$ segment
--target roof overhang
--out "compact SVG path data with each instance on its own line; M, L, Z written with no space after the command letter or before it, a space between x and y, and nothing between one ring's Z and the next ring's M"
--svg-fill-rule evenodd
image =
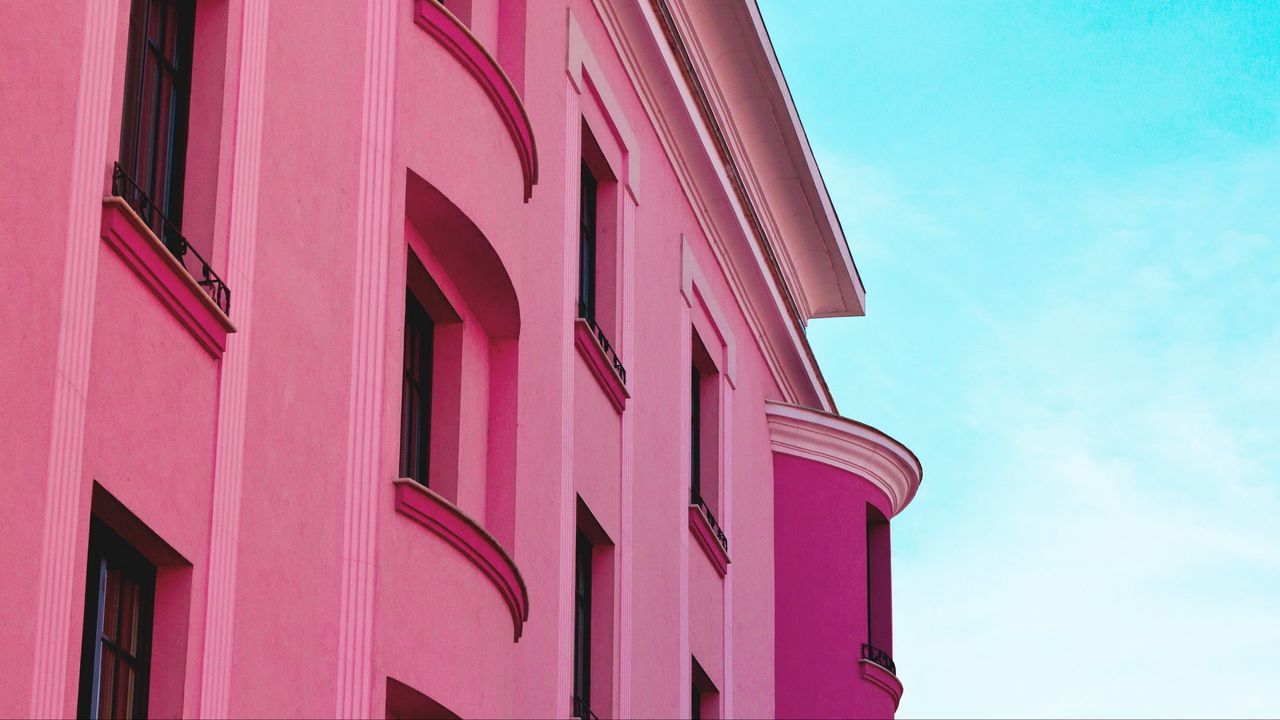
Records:
M686 27L684 37L746 187L765 230L788 290L803 323L814 318L864 315L865 292L842 229L755 0L665 0L673 16Z

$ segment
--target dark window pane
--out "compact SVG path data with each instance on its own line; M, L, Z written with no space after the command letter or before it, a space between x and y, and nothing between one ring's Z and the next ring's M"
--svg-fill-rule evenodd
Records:
M591 596L591 576L592 544L580 530L577 535L575 559L575 601L573 691L580 718L589 716L591 659L590 654Z
M100 692L99 699L100 716L110 714L109 709L113 707L115 684L115 674L117 663L117 656L109 648L102 648L101 669L99 681Z
M124 659L120 658L117 662L115 700L113 711L110 716L116 718L130 718L135 717L134 711L134 701L136 694L135 674L133 670Z
M164 2L142 2L138 4L144 5L144 11L146 19L147 34L146 36L148 40L158 45L161 41L162 18L165 13Z
M178 21L178 14L172 5L166 7L165 16L164 38L162 46L164 50L163 56L171 65L177 65L180 61L178 54Z
M692 368L691 380L690 459L690 478L691 504L701 504L700 479L701 449L701 414L700 409L701 377L696 364Z
M597 181L584 161L581 167L580 198L579 291L578 295L579 315L589 320L595 320L596 288L596 252L597 236L596 223Z
M103 635L109 639L114 640L118 639L118 625L120 590L120 575L118 570L108 569L105 593Z
M137 101L139 108L138 119L139 127L130 130L136 135L137 155L129 162L125 162L126 167L131 167L135 180L142 189L149 194L155 194L155 189L151 172L153 143L155 128L155 99L159 82L158 71L152 68L152 63L145 61L146 53L140 61L139 71L141 80L140 93Z
M401 444L400 476L412 478L425 485L429 484L428 473L430 430L430 395L431 391L434 324L417 298L410 292L406 293L404 366L402 384Z
M121 627L118 642L122 651L129 655L134 655L138 652L137 643L137 629L140 611L139 587L134 583L126 578L122 580L121 617Z

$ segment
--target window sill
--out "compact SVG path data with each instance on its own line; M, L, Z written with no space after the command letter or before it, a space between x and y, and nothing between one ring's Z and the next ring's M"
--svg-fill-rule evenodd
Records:
M481 571L501 594L511 613L514 626L514 640L518 641L522 635L523 625L528 619L528 598L526 586L513 560L495 538L448 500L412 479L400 478L395 481L395 507L397 512L416 522L448 542Z
M593 375L619 414L624 412L626 401L630 396L623 381L611 364L605 351L585 320L578 318L575 322L575 347L586 362Z
M689 527L698 544L711 562L720 577L725 577L730 560L726 549L716 535L707 516L699 505L691 504L689 508Z
M534 135L523 103L507 75L496 61L467 27L445 8L439 0L417 0L415 11L415 23L438 41L453 55L484 90L506 126L519 158L524 182L524 201L529 202L533 186L538 182L538 163Z
M103 199L101 237L215 360L226 350L227 334L235 332L235 327L227 316L122 198L110 196Z
M860 666L863 679L885 691L893 699L895 710L898 706L903 692L903 685L896 675L880 665L868 659L860 659Z

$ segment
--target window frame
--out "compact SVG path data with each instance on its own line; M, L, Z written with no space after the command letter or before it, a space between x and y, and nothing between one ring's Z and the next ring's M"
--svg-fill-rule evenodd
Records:
M91 518L86 572L85 603L82 631L82 651L77 715L91 719L101 717L104 646L136 671L132 717L147 717L150 689L152 637L154 633L155 592L157 568L136 549L97 518ZM118 640L104 636L108 582L111 569L117 571L119 576L132 582L136 586L134 627L138 630L134 654L119 645ZM116 620L118 633L123 622L123 613ZM117 598L116 609L121 613L123 609Z

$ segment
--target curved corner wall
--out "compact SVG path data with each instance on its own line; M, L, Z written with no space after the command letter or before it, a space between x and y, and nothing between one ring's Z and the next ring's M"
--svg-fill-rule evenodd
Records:
M888 522L913 498L923 476L919 461L905 446L876 429L849 419L798 406L768 401L766 408L774 461L776 711L779 716L877 718L893 716L903 689L893 670L892 652Z
M524 182L524 200L528 202L538 178L538 164L535 140L527 113L517 91L500 65L463 23L456 18L439 0L417 0L415 7L415 22L449 51L475 79L484 90L505 125L519 159Z

